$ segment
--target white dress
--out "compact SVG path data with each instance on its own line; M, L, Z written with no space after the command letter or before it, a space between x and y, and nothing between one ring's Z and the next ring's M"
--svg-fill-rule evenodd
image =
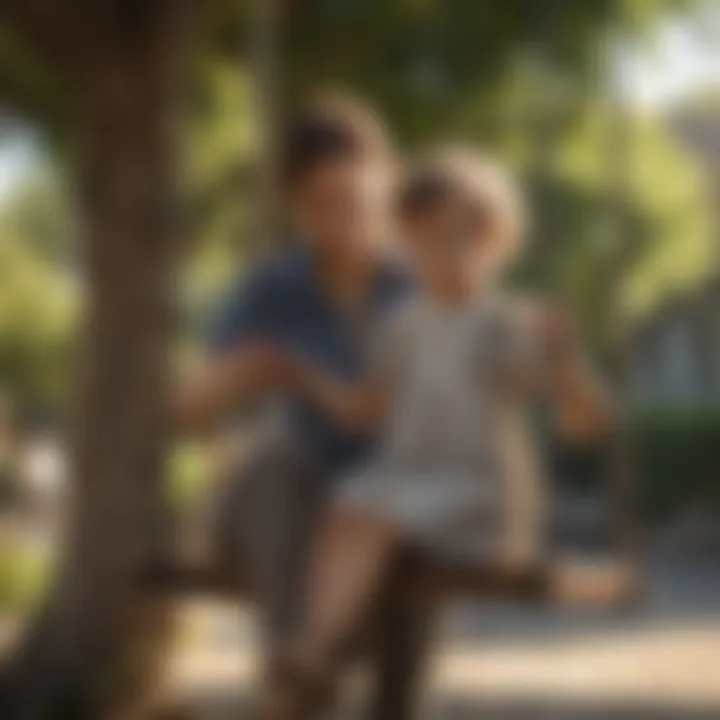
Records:
M464 307L443 307L421 298L411 299L387 318L372 350L377 371L389 378L391 407L378 453L368 464L349 476L338 488L337 503L366 509L396 524L408 539L443 552L488 553L509 542L530 556L539 550L543 525L542 488L526 426L527 396L543 375L543 352L523 322L519 306L501 297L483 297Z

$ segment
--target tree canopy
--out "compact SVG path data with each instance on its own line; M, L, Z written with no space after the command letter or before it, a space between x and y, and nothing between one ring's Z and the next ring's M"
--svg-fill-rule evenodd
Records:
M386 116L401 145L409 149L424 142L455 137L492 146L518 168L532 194L536 229L519 276L528 285L551 289L573 301L591 336L602 346L606 337L615 259L608 216L618 211L608 160L610 114L603 81L608 32L641 32L664 13L688 4L677 0L608 3L591 0L516 0L468 3L433 0L317 0L289 3L281 15L278 37L281 107L317 87L341 87L368 97ZM0 284L0 321L2 377L28 397L56 398L58 381L37 383L37 378L62 376L61 338L69 338L77 295L73 288L78 275L75 216L72 189L72 84L48 54L8 23L0 34L0 86L10 122L0 124L0 142L18 126L32 127L43 140L43 162L35 168L34 180L11 195L0 209L0 248L14 281ZM257 118L252 85L252 4L216 4L217 21L191 48L183 126L184 148L179 165L186 204L188 251L180 285L184 316L197 323L213 297L241 263L251 208L248 170L257 152ZM634 118L628 127L633 151L628 161L633 191L623 209L633 238L632 269L623 289L625 306L634 314L648 309L666 290L686 282L706 263L708 238L699 173L656 118ZM32 328L20 318L36 317Z

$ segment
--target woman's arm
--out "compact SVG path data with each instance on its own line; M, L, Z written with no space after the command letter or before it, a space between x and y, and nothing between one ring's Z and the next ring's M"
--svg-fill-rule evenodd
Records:
M348 381L334 376L310 361L297 357L264 343L256 343L210 361L189 383L183 386L175 404L175 424L186 434L201 434L213 425L216 418L229 408L257 400L269 391L278 389L294 391L351 431L361 433L373 430L383 416L385 405L385 395L383 384L375 380Z
M173 408L173 418L175 425L182 434L200 435L212 428L217 418L231 407L255 401L274 388L279 388L283 380L284 369L279 361L278 353L264 344L242 344L237 350L207 359L202 367L180 386Z
M206 355L200 367L190 375L182 379L176 392L173 417L177 431L194 434L208 432L227 409L254 401L273 388L282 389L277 364L273 362L276 354L262 338L276 337L278 329L284 323L278 322L295 291L291 274L285 272L285 259L279 257L255 268L231 289L212 317L206 339Z

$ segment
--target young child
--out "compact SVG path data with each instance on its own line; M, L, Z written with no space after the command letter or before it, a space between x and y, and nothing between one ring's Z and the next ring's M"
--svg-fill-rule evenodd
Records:
M349 384L298 361L287 361L295 388L352 429L380 426L382 442L374 458L342 483L320 531L309 579L305 621L278 673L278 693L289 705L267 714L273 717L301 717L312 706L310 688L328 684L337 653L370 612L383 583L406 548L426 548L434 552L463 552L520 573L538 561L543 551L543 484L533 461L533 449L524 422L528 403L537 392L545 392L553 399L562 429L583 435L599 430L607 411L568 325L556 311L511 300L499 287L501 273L519 249L523 228L522 205L509 177L490 161L462 152L440 152L415 168L401 185L396 206L404 251L420 290L385 318L370 350L370 375L363 383ZM291 689L308 691L293 695Z

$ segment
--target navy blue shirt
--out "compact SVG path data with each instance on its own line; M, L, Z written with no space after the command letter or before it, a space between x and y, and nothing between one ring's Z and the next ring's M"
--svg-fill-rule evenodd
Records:
M289 251L249 274L227 298L211 328L209 343L212 352L219 353L236 348L244 342L260 339L272 342L285 349L311 359L330 372L349 379L357 377L363 372L363 332L379 313L405 294L408 284L405 276L397 267L387 264L379 266L375 280L372 284L363 317L351 320L336 308L324 292L317 276L311 254L301 251ZM330 471L338 470L362 458L372 444L372 438L348 434L330 418L300 399L288 396L286 403L292 430Z

